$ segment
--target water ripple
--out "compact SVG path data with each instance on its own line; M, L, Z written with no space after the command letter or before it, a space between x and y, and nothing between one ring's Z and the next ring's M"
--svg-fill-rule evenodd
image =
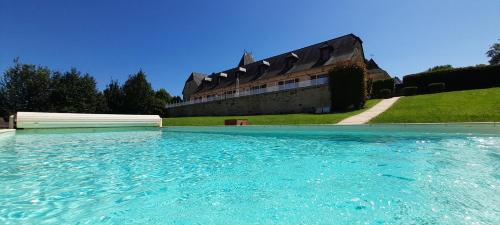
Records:
M498 209L500 180L500 135L477 135L381 132L337 132L324 129L317 131L307 127L294 129L289 132L264 127L244 132L231 128L226 130L221 128L193 130L152 129L131 131L85 132L37 132L19 131L16 135L0 140L0 223L7 224L288 224L500 224L500 213Z

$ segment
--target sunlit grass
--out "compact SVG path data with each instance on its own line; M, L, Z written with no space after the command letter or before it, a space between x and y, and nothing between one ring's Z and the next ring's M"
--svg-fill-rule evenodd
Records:
M309 124L334 124L346 118L357 114L371 107L381 100L376 99L374 100L368 100L364 109L341 113L321 114L292 114L270 115L242 116L237 116L193 117L165 118L163 118L163 126L209 126L224 125L224 121L227 119L247 119L250 125L286 125Z

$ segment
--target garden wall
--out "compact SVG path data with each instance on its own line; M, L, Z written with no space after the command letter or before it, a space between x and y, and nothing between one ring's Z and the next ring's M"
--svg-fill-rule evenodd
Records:
M319 86L315 86L276 92L266 93L223 100L214 101L170 108L167 109L167 115L170 117L197 116L227 116L232 115L239 116L248 115L271 114L306 113L313 113L325 107L330 107L331 103L330 90L327 84Z

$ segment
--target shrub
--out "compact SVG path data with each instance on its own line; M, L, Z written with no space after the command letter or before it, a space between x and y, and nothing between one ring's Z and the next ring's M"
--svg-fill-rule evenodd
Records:
M388 89L381 89L378 94L379 97L382 98L388 98L392 97L392 90Z
M427 86L427 89L429 93L439 93L445 91L445 83L439 82L441 83L432 83Z
M367 100L367 74L366 69L364 65L352 64L342 64L335 67L330 71L329 76L329 83L331 92L332 106L333 110L346 110L354 108L362 108Z
M401 91L404 96L407 96L416 95L418 91L418 87L414 86L410 86L408 87L403 87Z
M408 75L403 78L403 82L404 86L417 86L419 93L425 93L429 84L434 83L446 83L446 89L449 91L464 90L471 89L486 88L500 86L500 65L493 65L489 66L468 67L446 70L427 72L412 75Z
M400 84L396 84L395 86L394 95L396 96L400 96L402 92L402 88L404 88L404 86L401 82Z
M380 95L382 89L389 89L391 96L395 86L395 82L393 78L391 78L389 79L374 81L373 80L372 87L372 99L373 97L378 98L384 98L384 97Z

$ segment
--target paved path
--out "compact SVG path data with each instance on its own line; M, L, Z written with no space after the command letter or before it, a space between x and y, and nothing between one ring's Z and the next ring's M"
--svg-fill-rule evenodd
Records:
M340 125L354 125L367 123L368 121L382 113L391 107L400 97L392 97L394 98L385 99L381 101L377 104L371 108L359 114L350 117L343 120L338 123Z

